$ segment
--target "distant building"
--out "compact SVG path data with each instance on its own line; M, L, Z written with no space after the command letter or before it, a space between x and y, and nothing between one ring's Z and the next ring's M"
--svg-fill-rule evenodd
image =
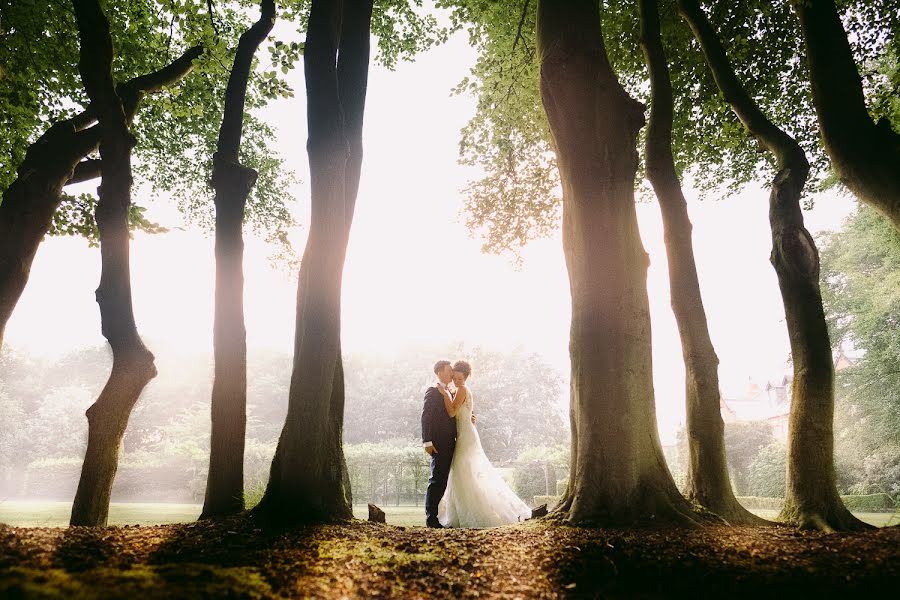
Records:
M765 421L770 425L774 438L780 441L787 441L793 376L786 375L778 382L767 381L764 387L749 379L747 388L740 396L730 397L721 392L720 409L724 423ZM834 359L834 369L839 371L857 364L860 359L847 356L841 348Z
M722 417L725 423L766 421L770 426L774 437L779 440L783 441L787 439L792 377L786 374L779 382L766 382L764 387L750 379L747 388L742 395L735 397L729 397L723 392L721 396L720 405Z
M854 358L847 356L844 352L842 347L838 352L834 360L834 365L835 371L839 371L849 367L854 366L859 362L860 358Z

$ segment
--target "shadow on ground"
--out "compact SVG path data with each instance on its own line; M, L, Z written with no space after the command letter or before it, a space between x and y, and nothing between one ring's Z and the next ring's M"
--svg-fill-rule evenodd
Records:
M536 597L540 598L595 597L605 598L728 597L842 597L883 593L900 586L900 527L857 534L826 534L779 528L745 528L592 530L535 523L492 530L431 530L389 526L358 522L274 531L245 516L216 523L110 528L0 528L0 598L122 598L146 600L161 598L384 597Z

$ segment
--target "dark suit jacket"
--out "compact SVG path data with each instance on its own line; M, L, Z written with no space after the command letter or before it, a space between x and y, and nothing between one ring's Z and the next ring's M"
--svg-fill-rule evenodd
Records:
M455 417L448 416L444 404L443 397L437 387L432 386L428 388L425 394L422 416L422 443L431 441L440 452L455 446L457 430Z

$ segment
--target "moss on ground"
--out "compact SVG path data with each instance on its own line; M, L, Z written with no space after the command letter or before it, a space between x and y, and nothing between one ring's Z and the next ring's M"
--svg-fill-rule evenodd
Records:
M789 528L587 529L538 522L489 530L433 530L354 522L348 524L301 527L285 531L267 529L248 517L238 517L221 522L141 527L51 529L0 527L0 598L121 598L129 600L154 600L158 598L393 597L617 598L718 597L857 597L877 594L900 585L900 527L855 534L829 534L796 531Z
M5 571L0 579L0 598L70 599L117 598L132 600L162 598L199 598L203 597L261 599L274 597L274 592L256 568L225 568L194 564L181 565L135 566L126 569L102 568L73 572L59 568L39 569L24 567L13 567Z

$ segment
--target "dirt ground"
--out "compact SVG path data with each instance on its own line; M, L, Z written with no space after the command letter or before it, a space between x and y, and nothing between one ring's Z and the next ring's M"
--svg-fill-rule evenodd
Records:
M14 528L0 525L0 598L124 598L142 600L159 598L386 597L414 598L439 597L562 598L771 597L893 597L900 588L900 528L894 527L857 534L827 534L780 528L635 529L584 529L535 523L490 530L428 530L416 527L396 527L356 521L349 524L306 527L282 533L261 528L251 519L240 517L218 523L98 528Z

